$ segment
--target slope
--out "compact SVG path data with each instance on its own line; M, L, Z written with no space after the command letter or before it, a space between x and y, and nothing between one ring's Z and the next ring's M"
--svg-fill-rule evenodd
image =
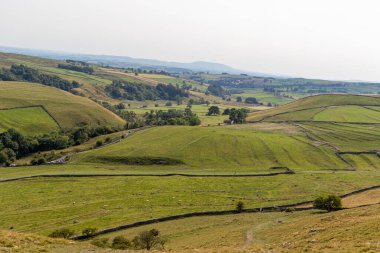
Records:
M79 126L88 125L102 125L117 126L121 125L125 122L116 115L102 107L96 103L86 98L74 95L64 91L55 88L44 86L39 84L22 82L6 82L2 81L0 84L0 108L9 108L40 105L44 107L59 124L62 128L67 129Z

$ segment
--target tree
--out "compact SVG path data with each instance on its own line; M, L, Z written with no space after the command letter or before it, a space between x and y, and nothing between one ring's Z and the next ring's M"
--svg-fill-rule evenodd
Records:
M134 246L137 248L149 250L156 247L160 247L162 248L166 242L167 241L160 236L160 232L156 229L150 229L152 230L142 232L137 236L133 239Z
M249 97L245 99L245 103L252 104L257 104L258 102L256 98L252 97Z
M243 97L240 96L236 97L236 102L242 102L242 98Z
M240 124L244 123L247 115L247 110L245 109L233 109L235 108L231 109L229 116L231 123Z
M228 108L226 108L223 113L222 115L229 115L230 113L230 109Z
M214 115L218 115L220 114L220 110L218 106L211 106L208 110L208 111L207 115L210 116Z
M2 165L8 163L8 156L4 153L6 152L0 152L0 165Z
M236 206L236 210L239 212L242 212L244 209L244 203L242 201L238 201L240 202L237 202Z
M342 204L341 199L339 196L331 194L332 195L325 196L321 196L315 199L313 205L315 208L323 210L331 211L338 210L342 208Z

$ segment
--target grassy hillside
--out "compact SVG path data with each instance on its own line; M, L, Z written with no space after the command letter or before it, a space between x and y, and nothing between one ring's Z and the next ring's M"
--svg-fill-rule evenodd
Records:
M38 84L19 82L0 82L0 108L11 108L15 107L40 105L44 106L49 113L54 117L63 128L67 129L78 126L85 125L107 125L114 126L123 124L123 120L111 112L102 107L96 103L84 97L76 96L64 91Z
M237 172L242 171L263 171L275 166L286 166L296 170L311 169L343 168L344 164L338 159L330 148L312 143L298 127L269 125L251 125L216 127L158 127L139 132L120 143L94 151L90 151L79 155L75 158L74 163L128 163L128 159L139 157L149 158L154 157L177 159L183 162L183 168L197 168L216 171L226 169Z
M12 226L15 231L26 232L33 232L46 235L58 228L68 227L74 229L78 235L82 229L88 227L95 227L103 229L149 219L200 211L234 210L237 201L243 201L247 208L254 208L287 204L303 201L312 200L320 194L329 193L342 194L365 187L378 184L380 176L373 171L362 171L355 173L322 173L303 173L270 177L212 178L201 177L193 178L176 176L172 177L112 177L106 176L93 178L89 177L73 178L38 178L2 183L0 188L2 208L1 212L0 229L7 229ZM49 169L53 174L61 170L63 166L55 166L45 165L43 170ZM76 171L80 171L81 167L77 166L69 166L68 170ZM20 168L11 168L17 170Z
M380 237L378 226L380 219L380 205L341 211L333 213L321 213L314 211L309 211L289 213L276 213L244 214L234 215L190 218L186 219L145 226L111 234L103 237L112 238L117 235L123 235L128 237L141 231L153 228L158 229L169 238L167 248L179 252L186 251L190 246L198 252L308 252L378 252L380 248L378 241Z
M380 104L380 97L376 97L353 95L330 94L328 95L320 95L303 98L291 103L279 107L264 111L251 113L247 119L249 121L255 121L266 120L270 121L299 120L334 121L349 122L380 122L380 115L377 110L377 108Z
M21 108L5 110L0 110L0 132L3 132L11 128L14 128L20 132L26 135L34 135L48 133L55 131L59 131L61 129L59 127L52 117L41 107L31 107L27 108Z

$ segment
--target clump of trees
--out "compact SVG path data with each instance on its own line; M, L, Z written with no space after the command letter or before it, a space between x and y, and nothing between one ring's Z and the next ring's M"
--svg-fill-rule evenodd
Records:
M123 250L132 249L143 249L147 250L158 249L163 249L167 241L165 238L163 238L159 230L155 229L144 231L141 232L131 240L130 240L123 236L116 236L110 243L108 238L93 239L92 244L103 248L110 248Z
M189 94L187 90L177 85L176 86L169 84L167 85L163 84L159 84L154 87L147 85L139 83L127 82L116 80L111 84L105 88L106 92L112 97L116 99L123 99L143 101L146 100L170 100L177 101L177 104L181 102L183 97L189 97Z
M206 94L210 94L220 97L225 97L223 96L227 95L227 91L221 86L217 84L210 84L207 89Z
M55 132L48 134L39 135L37 136L27 137L14 129L10 129L0 134L0 165L10 166L15 160L32 153L51 150L57 150L66 148L74 145L78 145L94 137L111 133L121 130L122 129L105 126L90 127L89 126L77 128L67 132ZM46 163L46 158L37 158L32 160L32 164L35 165Z
M92 74L94 73L94 69L87 63L82 61L66 60L66 63L68 64L58 64L58 68L71 70L88 74Z
M218 115L220 114L220 110L218 106L210 106L208 110L207 116L208 115L209 116Z
M13 64L9 70L4 68L0 70L0 80L7 81L23 81L40 83L44 85L49 86L55 87L66 91L70 91L75 88L77 88L81 85L75 81L70 82L57 76L45 74L40 73L38 70L28 67L24 65L19 65Z
M248 97L245 99L245 103L250 104L258 104L259 103L256 98L252 97Z
M226 108L223 113L223 115L229 115L229 119L227 123L227 120L226 123L236 124L240 124L244 123L246 118L249 111L248 110L243 108L239 109L233 108Z
M143 117L145 124L150 125L186 125L195 126L200 124L201 122L198 116L192 112L191 107L192 106L188 106L184 111L180 110L170 109L167 111L158 110L154 111L153 110L150 112L145 114Z
M323 196L321 196L315 199L313 205L315 208L328 211L328 212L338 210L342 208L342 202L340 197L336 195L332 194L331 195Z

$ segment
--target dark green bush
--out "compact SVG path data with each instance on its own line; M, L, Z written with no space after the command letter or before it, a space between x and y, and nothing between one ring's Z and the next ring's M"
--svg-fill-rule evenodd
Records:
M331 194L332 195L325 196L321 196L315 199L313 205L315 208L323 210L332 211L338 210L342 208L342 204L341 199L339 196Z
M66 228L61 228L63 229L58 229L52 232L49 236L49 237L56 238L63 238L67 239L73 236L74 235L74 231L71 230Z
M122 236L117 236L113 239L112 244L112 246L111 247L115 249L128 249L132 247L132 243L129 240Z
M99 140L96 142L96 147L99 147L103 145L103 141Z

